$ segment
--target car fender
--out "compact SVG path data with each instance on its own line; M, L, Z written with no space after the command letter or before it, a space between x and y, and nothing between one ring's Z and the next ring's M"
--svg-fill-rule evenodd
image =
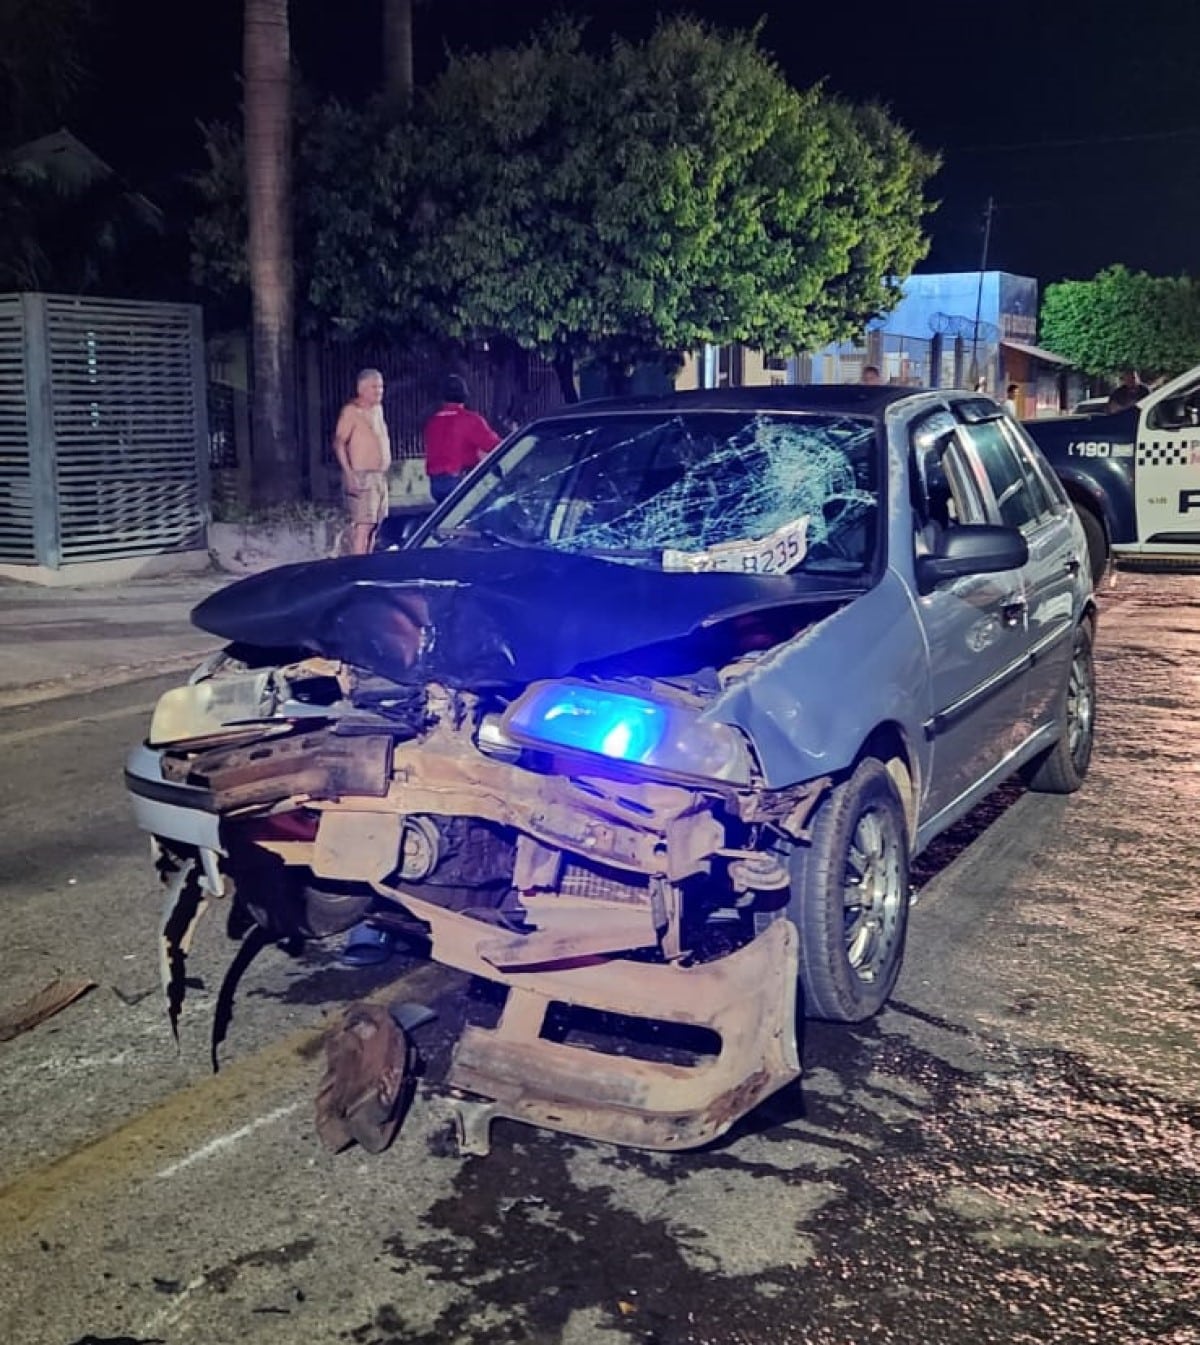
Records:
M768 788L783 788L818 776L842 773L852 768L864 743L881 724L896 724L913 756L912 773L919 780L927 777L927 748L920 727L932 712L928 654L907 587L894 570L888 570L878 584L761 661L751 672L727 688L710 709L710 716L740 728L750 738Z

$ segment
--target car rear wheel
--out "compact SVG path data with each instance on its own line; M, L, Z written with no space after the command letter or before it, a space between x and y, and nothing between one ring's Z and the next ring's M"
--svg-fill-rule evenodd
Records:
M805 1016L843 1022L859 1022L875 1014L886 1001L898 976L903 956L909 905L909 854L904 811L894 783L881 762L867 758L825 801L812 823L810 844L796 848L792 856L789 916L800 932L800 974Z
M1095 681L1090 627L1083 623L1076 630L1070 668L1063 694L1064 702L1061 714L1064 730L1055 745L1027 767L1024 774L1027 786L1035 792L1066 794L1078 791L1085 779L1093 749L1095 714Z

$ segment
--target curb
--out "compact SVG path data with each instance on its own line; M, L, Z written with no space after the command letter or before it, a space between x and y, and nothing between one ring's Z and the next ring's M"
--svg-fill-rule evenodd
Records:
M77 694L84 694L104 688L152 678L159 675L185 670L190 671L201 663L206 656L222 646L218 642L209 650L200 650L185 654L144 661L135 665L118 665L92 669L58 678L16 687L0 688L0 709L14 708Z

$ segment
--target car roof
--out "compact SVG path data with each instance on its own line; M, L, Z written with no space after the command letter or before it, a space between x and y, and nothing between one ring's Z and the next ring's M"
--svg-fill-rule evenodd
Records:
M844 385L780 385L685 391L653 396L634 396L588 400L559 408L545 414L544 419L568 416L666 410L764 410L881 416L893 403L937 391L946 396L950 390L872 385L848 384Z

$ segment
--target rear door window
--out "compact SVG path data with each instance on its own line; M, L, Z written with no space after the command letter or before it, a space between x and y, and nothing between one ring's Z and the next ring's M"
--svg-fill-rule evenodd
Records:
M1036 445L1020 425L1010 421L1003 422L1005 432L1030 474L1038 479L1051 500L1051 507L1060 512L1070 507L1065 491L1059 479Z
M973 449L982 467L993 496L999 522L1006 526L1024 530L1034 527L1053 513L1054 503L1045 485L1035 471L1024 462L1006 436L999 419L961 427L960 431Z

